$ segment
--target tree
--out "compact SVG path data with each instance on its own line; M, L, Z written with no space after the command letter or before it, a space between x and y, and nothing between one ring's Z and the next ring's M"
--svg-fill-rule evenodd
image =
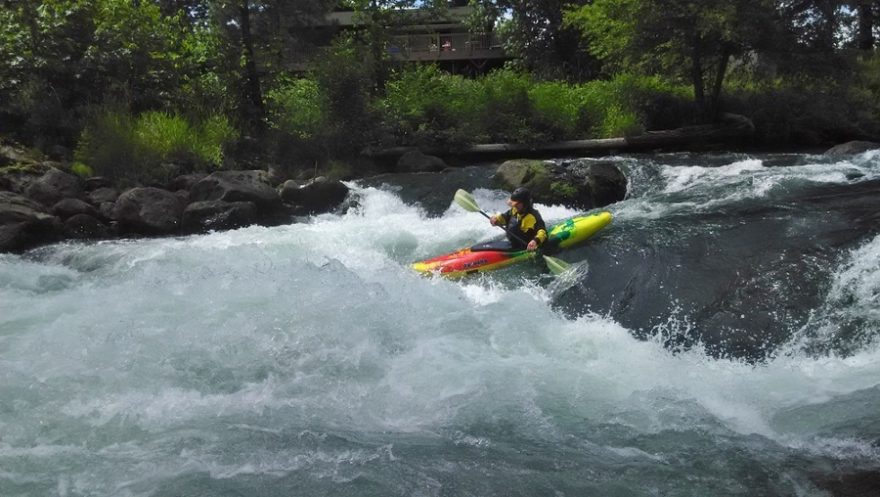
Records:
M564 15L568 24L579 29L588 38L590 51L605 63L608 70L637 69L647 72L658 72L689 79L693 87L696 107L702 120L713 120L717 114L722 86L731 58L744 55L766 43L767 37L775 31L776 8L772 0L706 0L701 2L686 0L594 0L591 4L570 10Z
M869 51L873 50L875 43L875 20L880 14L880 1L864 0L855 1L855 7L857 10L858 23L857 30L857 47L862 50Z
M265 122L264 93L264 79L279 73L284 51L299 41L297 37L303 27L317 24L334 4L334 0L299 0L292 2L281 0L203 0L201 6L182 0L163 0L167 4L186 5L198 18L193 22L208 22L221 36L222 42L218 50L223 60L224 76L230 79L230 87L234 89L242 124L257 134L262 133Z
M82 109L111 100L134 110L161 107L168 102L169 89L177 88L181 76L187 72L181 53L181 34L175 20L163 17L156 4L149 2L133 2L121 0L44 0L40 2L18 2L6 0L0 10L0 91L2 111L19 129L45 140L71 145L78 134Z
M599 66L581 43L578 31L563 22L564 7L587 4L589 0L472 0L471 4L474 8L471 30L478 31L496 30L503 34L505 51L516 59L512 64L546 79L564 79L580 81L594 77Z

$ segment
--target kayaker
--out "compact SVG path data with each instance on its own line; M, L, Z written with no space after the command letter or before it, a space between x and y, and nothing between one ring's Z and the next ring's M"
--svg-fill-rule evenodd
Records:
M548 236L545 224L539 212L534 208L531 193L526 187L519 187L514 190L507 201L510 209L506 212L490 217L490 223L494 226L504 226L509 241L515 250L520 250L524 248L530 251L536 250L544 244Z

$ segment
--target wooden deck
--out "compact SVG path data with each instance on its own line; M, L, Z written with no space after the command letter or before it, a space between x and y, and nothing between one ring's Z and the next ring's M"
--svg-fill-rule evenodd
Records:
M388 47L388 52L392 59L402 61L426 62L435 61L474 60L504 59L509 58L502 48L495 34L443 33L434 34L421 34L401 35L393 36Z

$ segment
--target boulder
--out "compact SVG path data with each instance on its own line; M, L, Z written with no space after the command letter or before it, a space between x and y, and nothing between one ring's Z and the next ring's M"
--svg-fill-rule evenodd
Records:
M6 191L0 191L0 225L14 224L24 222L30 222L42 220L52 217L45 209L45 207L21 195Z
M98 219L93 216L86 214L75 214L67 219L64 223L64 234L70 238L83 239L107 238L110 234L110 229Z
M51 168L40 177L29 184L25 190L25 195L30 198L47 206L51 206L64 198L79 198L83 192L79 178L56 168Z
M94 176L88 178L84 180L84 187L86 191L91 192L98 189L103 188L107 188L111 186L111 182L108 178L101 176Z
M294 206L297 213L306 214L313 214L330 212L344 202L350 190L343 183L337 180L330 180L324 177L318 177L301 186L291 180L285 182L281 189L281 197L285 202Z
M120 195L115 204L113 211L113 219L119 222L119 227L124 231L148 235L158 235L174 233L179 227L184 206L177 195L162 189L151 187L129 189Z
M53 242L61 238L62 226L57 218L46 213L43 206L20 195L10 192L0 191L0 252L15 252L27 249L39 244Z
M194 233L239 228L257 223L257 206L252 202L227 202L219 200L198 201L189 205L184 209L182 224L183 230L189 233Z
M627 179L613 162L605 161L600 162L581 160L560 164L546 161L532 160L513 160L504 162L497 170L494 179L501 188L511 191L517 187L524 186L530 189L537 202L544 204L560 204L575 208L590 209L605 206L624 199L627 191Z
M86 198L93 204L99 207L102 203L109 202L115 202L119 196L119 191L113 188L107 187L99 187L88 193Z
M194 202L213 200L221 200L227 202L253 202L262 212L270 211L280 206L281 200L276 190L272 187L267 172L259 170L245 170L243 171L219 171L211 174L195 183L190 192L190 200Z
M582 200L577 206L588 208L603 207L624 199L628 189L628 181L624 174L613 162L606 161L598 162L578 162L572 167L568 168L565 182L574 185L578 192L578 198Z
M412 150L402 155L397 162L396 169L397 172L415 173L428 172L439 172L446 168L447 164L441 158L434 156L425 154L419 150Z
M167 188L169 191L186 190L192 190L196 184L208 175L204 173L193 173L177 176L168 183Z
M103 221L108 222L114 220L115 199L113 202L103 202L98 205L99 216Z
M510 190L523 186L530 188L534 194L540 198L542 193L549 193L550 185L552 182L552 163L540 160L518 159L505 161L497 169L494 178L497 183L503 188Z
M52 213L64 220L69 218L78 214L86 214L90 216L98 216L98 213L94 206L84 201L73 198L66 198L56 203L52 208Z
M859 154L871 150L880 149L880 143L868 141L852 141L837 145L828 150L823 154L827 156L840 157L850 155Z
M0 142L0 167L2 167L14 164L31 165L37 164L40 161L30 153L22 146L18 144L10 142L5 142L5 140Z

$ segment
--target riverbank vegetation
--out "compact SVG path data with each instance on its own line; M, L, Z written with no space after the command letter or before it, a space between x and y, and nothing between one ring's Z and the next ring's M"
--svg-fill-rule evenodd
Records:
M506 67L477 76L451 74L431 65L404 65L388 57L388 36L418 6L440 12L458 2L279 0L43 0L39 2L2 1L0 12L0 133L77 166L75 170L130 182L150 182L187 172L275 165L291 174L354 160L364 149L408 145L453 151L467 144L496 141L539 145L551 141L623 136L711 121L724 112L742 113L756 123L755 145L778 147L822 146L849 139L876 139L880 134L880 58L875 47L880 15L879 1L844 2L747 0L668 2L657 0L538 1L529 9L508 0L471 0L473 30L494 29L505 35L505 49L513 57ZM340 31L327 49L318 29L328 12L341 6L354 10L360 28Z

